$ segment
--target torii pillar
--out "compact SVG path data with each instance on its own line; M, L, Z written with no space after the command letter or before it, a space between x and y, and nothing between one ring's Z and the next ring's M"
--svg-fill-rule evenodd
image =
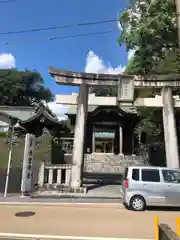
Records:
M165 143L166 157L166 161L167 167L172 168L180 168L179 159L178 143L177 139L176 120L175 122L174 106L172 92L172 91L171 87L163 87L162 92L163 112L163 119L164 133Z
M74 138L73 148L72 159L71 182L71 188L76 189L80 188L82 184L82 177L84 161L84 147L85 137L86 123L88 104L88 86L92 84L93 77L89 83L89 81L84 74L85 73L74 73L70 71L67 71L59 70L55 68L49 68L49 72L51 76L55 77L57 83L63 85L79 86L80 88L79 93L76 104L77 104L77 110L75 127Z
M84 83L80 84L80 89L78 97L77 110L76 120L74 136L73 151L72 158L72 162L71 181L71 187L73 188L77 188L81 187L82 180L82 176L84 160L84 142L85 136L86 120L87 116L88 100L88 85Z

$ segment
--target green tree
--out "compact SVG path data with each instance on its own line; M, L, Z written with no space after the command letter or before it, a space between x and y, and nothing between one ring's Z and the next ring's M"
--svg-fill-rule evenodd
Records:
M130 5L121 15L120 20L122 28L120 35L118 40L120 45L125 43L127 50L134 49L135 53L132 61L129 63L131 67L126 68L128 72L132 72L135 74L141 74L146 75L152 73L160 73L165 71L177 72L179 67L180 60L173 57L178 55L178 42L176 20L176 9L175 2L170 0L158 0L154 1L150 0L132 0ZM167 67L167 63L170 62L169 58L174 61L171 64L172 68Z
M24 106L37 105L41 102L44 101L48 102L53 100L53 96L50 90L44 87L44 81L39 72L24 70L26 71L19 71L15 69L11 69L13 70L0 70L0 105Z

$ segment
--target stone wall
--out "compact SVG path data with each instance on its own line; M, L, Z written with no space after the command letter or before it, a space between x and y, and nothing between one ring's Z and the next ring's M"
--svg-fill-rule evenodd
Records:
M93 153L91 154L85 154L84 165L84 172L95 173L122 173L125 167L125 166L132 165L143 165L145 164L142 156L131 155L127 156L128 155L123 155L105 154ZM72 155L68 154L69 155L65 155L65 162L69 164L73 163L72 162Z
M179 238L173 230L166 224L161 224L157 227L159 227L159 240L178 240Z

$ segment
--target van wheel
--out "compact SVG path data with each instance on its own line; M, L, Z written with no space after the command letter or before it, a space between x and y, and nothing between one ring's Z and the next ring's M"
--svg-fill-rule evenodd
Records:
M146 203L143 197L139 196L136 196L132 197L132 198L130 202L130 208L134 211L141 211L145 210L146 206Z

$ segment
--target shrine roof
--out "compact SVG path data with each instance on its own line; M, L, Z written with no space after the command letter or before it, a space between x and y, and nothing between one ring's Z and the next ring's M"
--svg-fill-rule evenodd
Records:
M35 110L33 107L21 106L0 106L0 112L1 120L3 117L3 122L7 122L7 119L12 119L17 120L24 121L28 119L34 114Z
M41 120L39 121L44 120L48 120L53 123L56 124L61 125L62 123L55 117L54 117L48 113L48 112L44 107L40 107L31 117L23 121L20 122L23 124L24 124L32 122L39 119Z
M137 107L126 107L128 106L118 107L117 105L117 109L118 108L124 112L128 114L135 114L137 113L136 108ZM67 109L66 115L76 115L77 111L77 105L70 105ZM105 106L88 106L88 112L90 113L94 111L98 108L102 109L102 111L104 107L105 109ZM112 108L110 107L108 106L108 108ZM113 112L113 109L112 110Z

